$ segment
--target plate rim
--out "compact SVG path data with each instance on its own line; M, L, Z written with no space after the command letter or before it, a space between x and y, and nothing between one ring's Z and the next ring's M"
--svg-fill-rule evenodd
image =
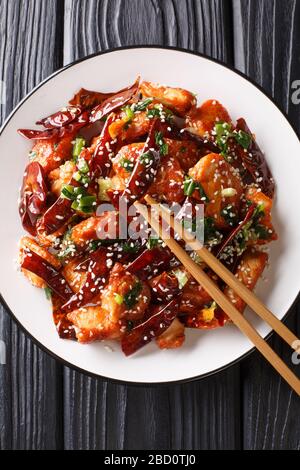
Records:
M231 65L227 64L221 60L211 57L204 53L174 46L165 46L146 44L144 45L132 45L116 47L93 53L71 62L55 71L36 85L13 109L8 115L0 129L0 137L12 118L27 100L41 87L56 76L68 69L86 60L106 54L125 50L140 49L157 49L161 50L181 52L197 56L226 68L243 78L264 94L279 111L295 134L300 144L300 134L295 127L290 121L288 116L281 106L276 103L272 96L251 78L241 71L236 69ZM150 387L167 386L179 384L183 384L198 381L210 377L228 369L242 361L258 349L254 346L248 351L227 364L211 371L195 376L183 379L160 382L139 382L116 379L91 372L84 369L69 362L50 350L30 333L15 315L8 305L0 291L0 303L24 334L28 336L32 342L44 352L63 365L68 367L89 377L100 379L117 384L138 387ZM298 293L287 311L280 321L285 322L300 297L300 288ZM267 341L274 335L273 329L263 338Z

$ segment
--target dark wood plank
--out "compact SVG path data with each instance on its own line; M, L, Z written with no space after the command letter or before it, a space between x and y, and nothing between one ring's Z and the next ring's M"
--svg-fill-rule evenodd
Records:
M232 61L231 15L230 4L221 0L150 0L90 0L86 1L74 0L65 0L65 61L69 62L95 52L124 45L153 44L177 46L202 52L227 62Z
M288 113L291 120L300 130L299 106L293 105L291 98L291 83L300 77L300 65L298 57L300 38L299 22L300 18L300 4L295 0L288 0L284 2L277 0L234 0L234 28L235 62L236 66L250 76L272 94L276 102ZM248 449L299 449L300 445L299 415L300 411L300 400L278 376L274 370L256 353L242 365L242 373L244 397L243 401L244 415L244 447ZM285 360L291 365L291 350L274 337L271 344ZM299 333L299 317L300 309L299 304L293 310L287 322L288 326Z
M65 444L68 449L106 448L111 449L177 449L240 448L239 416L239 367L229 370L215 377L196 383L179 386L158 387L154 388L121 386L85 377L66 368L64 374L65 392L64 397L65 419ZM65 0L65 36L64 59L65 63L94 52L117 46L143 43L179 46L201 51L228 62L232 60L232 53L229 2L217 1L166 0L162 1L154 0L91 0L87 1Z
M58 448L61 444L61 389L60 366L46 354L40 351L20 330L10 318L7 312L1 306L0 311L0 339L6 342L7 365L0 365L0 449L49 449ZM28 91L58 67L60 60L60 54L57 47L61 38L59 23L61 15L59 4L56 0L39 2L31 0L23 1L0 0L0 44L1 78L6 84L6 102L0 106L1 121Z

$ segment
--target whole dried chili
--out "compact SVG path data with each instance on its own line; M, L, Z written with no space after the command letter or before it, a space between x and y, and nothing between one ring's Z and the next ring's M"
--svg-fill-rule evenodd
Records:
M179 304L178 300L172 300L164 306L153 308L153 312L146 321L138 325L128 332L123 335L121 343L122 350L126 356L128 356L134 353L159 336L169 327L177 315L179 308Z
M60 128L66 126L72 122L82 114L82 110L81 106L69 106L51 115L36 122L37 125L41 125L47 129Z
M109 97L100 104L93 108L90 114L90 122L94 122L99 120L111 113L113 111L123 106L137 93L139 85L139 77L133 85L123 89Z
M36 226L38 219L46 210L46 203L48 190L43 169L41 165L37 162L32 162L27 165L24 175L21 191L21 195L19 207L19 211L23 227L32 235L36 235Z
M157 137L158 133L162 134L162 124L159 119L155 119L151 125L148 137L139 157L136 162L126 187L121 196L121 197L125 198L131 202L142 197L147 191L147 190L155 178L161 158L160 147L157 141Z
M89 124L89 114L87 111L83 111L80 115L72 120L72 122L67 122L63 125L64 118L63 116L63 112L58 112L56 113L57 117L56 118L57 122L61 121L61 127L54 127L43 130L18 129L18 133L24 137L30 140L39 140L48 139L53 137L62 138L63 136L77 132L82 128ZM59 117L59 113L61 113L60 119Z
M264 155L253 136L244 118L241 118L237 120L236 130L237 132L241 131L246 133L247 135L251 136L250 145L246 150L239 145L236 147L239 149L238 154L245 166L247 170L251 175L255 183L261 188L262 192L271 198L273 198L275 190L275 185L273 177L267 163Z
M255 210L255 206L253 203L248 209L246 214L244 218L229 234L225 239L219 248L216 256L219 257L224 250L234 239L240 232L246 224L250 221L253 216Z
M31 250L27 249L24 253L23 260L22 258L21 268L25 269L35 274L44 280L50 288L52 290L61 298L66 301L73 295L73 291L61 273L61 272L54 268L50 263L40 256Z
M143 279L148 278L151 273L158 274L163 271L169 268L170 262L173 257L173 255L170 250L166 246L165 248L159 247L144 250L133 262L128 265L127 270L128 271L134 274L136 274Z

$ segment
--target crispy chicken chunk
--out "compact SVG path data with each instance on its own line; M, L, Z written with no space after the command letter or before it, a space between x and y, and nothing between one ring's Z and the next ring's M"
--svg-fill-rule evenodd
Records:
M121 318L124 318L128 320L134 320L142 318L150 302L150 290L148 285L136 276L126 271L120 263L116 263L111 273L107 286L104 290L102 296L102 307L113 312Z
M172 109L176 113L182 116L188 111L196 104L196 99L194 95L190 92L181 88L175 88L158 85L153 83L144 81L140 86L140 90L144 98L153 97L157 101L161 103L168 108Z
M71 154L73 146L72 142L75 135L67 135L64 137L59 139L55 137L49 139L45 139L37 140L31 151L32 161L38 161L43 168L46 174L62 165L62 163L71 158Z
M176 318L175 318L168 329L161 335L156 339L157 346L161 349L172 349L181 347L185 339L185 335L184 332L185 328L183 324Z
M107 285L103 291L99 300L99 305L77 309L68 314L68 318L77 328L76 336L79 342L88 342L105 339L115 339L120 337L125 320L136 320L143 317L150 301L150 290L147 284L139 280L135 275L128 273L120 263L116 263L110 275Z
M60 196L63 185L69 183L76 168L74 161L68 161L59 167L53 170L49 173L48 177L50 184L51 191L58 197Z
M83 247L92 240L103 239L114 239L118 238L118 214L114 211L109 212L104 212L102 215L89 217L73 227L71 232L70 239L76 246Z
M222 104L215 100L208 100L199 107L191 109L186 118L186 127L191 129L192 132L197 134L202 137L208 137L217 122L226 122L231 123L231 119L227 111Z
M231 215L232 219L238 215L243 189L242 182L238 173L231 165L227 163L221 155L212 153L202 158L194 167L190 169L189 174L194 181L200 183L208 199L205 206L205 215L214 219L215 224L217 228L228 228ZM193 196L199 199L200 195L195 191Z
M274 228L272 222L271 212L273 203L272 199L266 195L260 190L253 186L249 186L251 187L246 188L245 195L245 199L254 203L255 204L260 206L265 214L259 219L259 225L266 229L265 237L259 239L254 241L253 243L258 244L264 244L277 239L278 238Z
M248 249L243 255L235 273L237 278L251 290L253 290L265 267L267 263L268 259L267 253L251 249ZM246 306L245 302L230 288L226 286L224 293L231 301L240 312L243 312Z
M156 176L148 191L150 194L159 199L169 202L175 202L179 203L183 201L184 197L184 192L183 188L184 180L184 173L177 158L172 156L167 155L163 157Z
M104 309L99 305L94 306L83 307L71 312L67 315L68 320L76 327L76 337L80 343L89 343L97 340L112 339L118 339L121 335L121 325L119 321L119 317L114 312Z

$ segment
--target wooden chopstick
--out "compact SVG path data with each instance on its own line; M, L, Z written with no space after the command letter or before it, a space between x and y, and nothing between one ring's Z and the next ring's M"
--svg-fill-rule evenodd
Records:
M287 366L258 333L246 319L234 306L213 281L191 258L186 252L170 235L162 226L157 218L149 216L149 209L143 204L136 202L135 206L140 213L161 238L174 254L197 281L210 295L227 314L240 330L245 334L261 353L296 392L300 397L300 381L292 371ZM146 201L151 201L148 197Z
M159 210L162 218L171 225L171 226L179 235L201 258L214 272L246 302L258 316L268 323L285 342L296 351L299 344L298 338L259 300L255 294L251 291L210 252L196 239L187 236L187 232L177 220L172 217L170 212L165 206L158 204L151 196L145 196L145 199L148 204Z

